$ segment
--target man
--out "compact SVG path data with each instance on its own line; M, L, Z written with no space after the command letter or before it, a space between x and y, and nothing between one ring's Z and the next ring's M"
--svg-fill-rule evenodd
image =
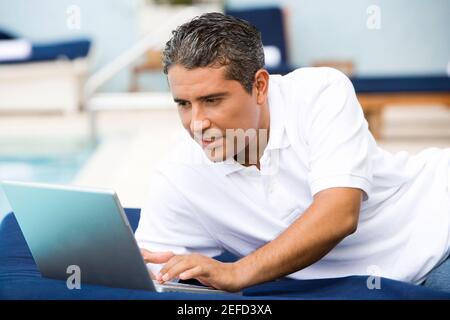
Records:
M175 161L168 162L159 168L149 200L143 208L136 236L144 258L160 282L176 279L196 279L203 283L223 290L236 291L248 286L286 276L297 279L324 278L371 274L421 284L449 255L450 215L449 175L450 149L429 148L414 157L404 152L392 154L380 149L370 133L351 83L342 73L330 68L301 68L285 76L269 75L264 68L264 55L259 31L244 21L217 13L209 13L176 28L164 51L164 68L183 125L190 136L176 148ZM241 258L235 262L224 263L211 259L225 250Z

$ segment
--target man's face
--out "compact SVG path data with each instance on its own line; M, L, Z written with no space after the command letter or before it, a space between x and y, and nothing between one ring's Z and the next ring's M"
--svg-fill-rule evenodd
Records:
M228 133L232 132L245 131L254 132L260 128L262 123L260 98L253 87L252 95L248 93L238 81L225 79L225 67L211 67L188 69L176 64L170 67L168 74L168 80L173 97L178 106L178 111L184 128L189 132L191 136L203 149L210 160L215 161L223 161L243 151L252 140L251 136L244 139L245 143L236 143L234 136Z

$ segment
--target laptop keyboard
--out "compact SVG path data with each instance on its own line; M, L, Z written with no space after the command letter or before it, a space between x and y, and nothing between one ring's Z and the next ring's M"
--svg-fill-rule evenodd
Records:
M182 291L187 292L194 292L215 293L226 293L225 291L219 290L209 287L186 284L174 282L169 282L164 284L160 284L157 280L153 280L153 282L157 290L157 291L164 292L178 292Z

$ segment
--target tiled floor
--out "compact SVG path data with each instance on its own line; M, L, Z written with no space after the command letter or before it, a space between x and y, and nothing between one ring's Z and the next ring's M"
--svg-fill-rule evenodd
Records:
M162 160L174 144L178 132L182 129L175 110L151 110L153 111L105 112L99 114L98 123L102 142L88 162L74 180L74 184L112 188L116 190L123 205L133 207L140 207L144 201L153 170L157 163ZM383 139L378 141L380 146L391 152L404 150L414 153L427 147L437 147L450 148L450 109L442 107L412 108L403 107L386 109L384 117ZM0 116L0 148L2 141L14 139L24 140L43 139L55 139L60 141L58 149L66 147L65 141L74 140L86 141L89 137L88 118L86 114L62 115ZM40 145L34 145L35 150L39 151ZM16 149L21 150L19 144Z

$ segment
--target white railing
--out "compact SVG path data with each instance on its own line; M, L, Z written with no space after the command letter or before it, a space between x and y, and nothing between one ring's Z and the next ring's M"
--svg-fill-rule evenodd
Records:
M108 64L89 77L84 87L84 93L83 95L86 102L88 102L89 98L104 84L121 71L129 66L143 55L150 49L160 49L159 44L165 40L161 38L166 35L168 30L172 30L174 25L178 24L189 16L193 16L198 12L198 8L190 6L178 11L168 18L165 24L161 25L153 31L143 37L134 45L121 54Z
M135 62L149 50L152 49L161 50L161 43L167 42L167 34L171 32L174 28L188 18L201 14L201 10L194 6L189 6L170 15L166 21L155 29L143 37L134 45L121 54L112 61L89 77L84 86L82 102L83 106L89 113L89 122L90 134L92 143L96 144L98 140L97 115L99 111L112 110L130 110L143 108L142 97L139 97L132 93L121 93L122 101L127 99L123 96L129 95L131 103L116 103L117 94L112 94L110 98L104 96L108 94L96 94L97 91L108 81L120 72ZM163 102L171 104L170 93L156 93L155 97L147 99L148 105L157 104L159 107ZM137 101L135 108L132 104Z

